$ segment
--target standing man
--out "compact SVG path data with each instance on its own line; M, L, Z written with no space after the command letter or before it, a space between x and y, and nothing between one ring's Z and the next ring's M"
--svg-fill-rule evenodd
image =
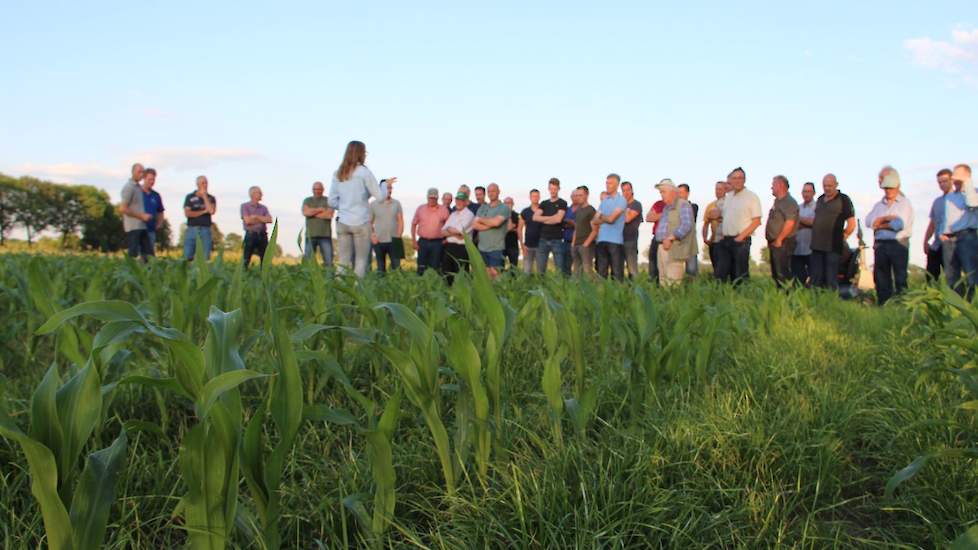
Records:
M240 213L245 233L243 244L243 261L245 268L249 267L251 257L255 254L259 255L260 264L263 264L264 256L268 245L267 224L274 222L267 208L260 202L263 196L262 191L259 186L253 186L249 188L250 201L241 204Z
M716 277L721 281L738 283L749 278L749 265L751 238L753 231L761 224L761 205L758 196L746 188L746 172L739 166L728 175L728 184L731 190L725 194L721 211L712 213L716 216L722 218L721 229L722 239L715 248L717 255L717 268Z
M452 196L450 192L444 192L441 199L441 203L447 210L452 211Z
M815 208L815 215L812 227L811 253L811 286L833 290L838 290L839 261L843 250L847 245L847 240L857 226L851 199L837 190L839 185L835 175L827 174L823 179L823 195L818 198Z
M571 191L571 202L568 206L562 223L563 241L563 263L560 267L562 273L566 276L570 276L572 269L572 252L573 234L576 228L575 217L579 205L576 198L580 194L575 191Z
M212 217L216 212L216 199L208 193L208 179L202 175L197 177L195 182L196 190L185 197L184 206L184 212L187 219L187 226L184 241L184 259L191 262L196 256L196 241L200 239L205 260L209 260L212 248L212 235L211 231Z
M658 284L659 278L657 255L659 247L655 237L657 232L662 213L665 207L665 204L661 199L654 202L646 216L646 221L653 224L653 233L649 253L649 273L650 279L653 283Z
M699 269L699 260L698 256L699 252L698 243L694 237L694 253L687 258L685 270L687 275L694 278L698 275ZM698 218L698 204L690 202L690 188L688 184L683 183L678 186L679 198L689 202L693 212L694 228Z
M592 231L592 221L596 214L596 210L589 203L589 189L585 186L580 186L575 190L577 207L574 218L575 226L572 243L573 273L579 277L583 274L590 276L594 274L594 242L597 236L597 231Z
M370 204L371 242L376 255L377 271L384 274L387 270L387 260L389 257L391 270L399 269L400 257L395 251L394 241L402 239L404 224L403 212L400 202L392 197L393 184L388 181L386 196L381 200L375 200ZM447 208L444 204L440 207L447 212Z
M953 169L952 180L955 190L945 197L944 220L940 228L942 253L944 262L943 267L949 286L956 290L970 301L978 284L978 223L978 192L974 189L970 165L960 164Z
M151 217L146 223L148 236L151 250L155 253L157 240L156 235L157 229L162 225L164 218L164 208L161 196L153 189L157 175L155 168L146 168L144 172L142 185L144 204L144 211Z
M520 217L518 212L515 211L514 207L515 203L513 197L506 197L503 201L511 210L510 218L507 224L507 230L505 238L505 242L504 255L509 263L509 269L513 270L517 269L520 252L519 232L518 230Z
M139 257L146 263L148 256L154 256L147 230L147 224L153 217L145 212L143 190L140 183L144 175L144 168L142 164L136 162L131 169L131 177L124 186L121 193L122 201L120 207L126 239L128 255L133 258Z
M714 274L717 273L715 246L722 240L722 234L721 230L722 218L721 212L724 198L729 189L726 181L718 181L715 185L715 200L709 203L705 209L703 226L702 227L702 237L707 248Z
M627 202L619 192L620 178L618 174L612 173L606 177L606 198L601 201L598 212L594 217L593 221L598 227L597 243L595 251L598 275L604 278L609 278L609 267L612 276L619 281L623 280L624 265L623 234Z
M486 189L482 186L476 186L474 189L475 201L469 200L468 207L472 212L474 216L477 216L478 211L485 202ZM472 230L471 237L474 244L478 245L479 239L478 231ZM466 188L466 192L468 192L467 187Z
M442 228L442 233L446 240L441 269L449 285L453 284L455 275L461 270L469 271L469 261L468 254L465 244L465 235L470 234L474 216L468 207L468 192L459 191L456 195L455 207Z
M638 248L639 226L642 221L642 204L634 198L633 185L627 181L621 184L621 191L627 205L624 216L623 245L624 259L628 272L628 279L637 279L639 273L638 266Z
M306 241L305 258L314 260L317 249L323 258L324 266L331 266L333 262L333 250L331 234L331 221L335 212L328 206L328 199L324 194L324 184L317 180L312 187L312 196L305 198L302 204L302 213L305 218Z
M796 245L796 237L799 215L799 207L797 203L789 193L789 181L784 175L778 175L773 178L771 190L775 200L770 211L765 230L772 277L778 287L782 289L791 277L791 261Z
M813 182L806 182L802 188L803 203L799 207L798 228L796 232L795 243L795 250L791 259L791 274L799 286L807 286L809 282L812 230L815 213L815 187Z
M566 214L567 204L565 200L559 197L560 181L556 178L551 178L548 183L549 198L541 203L535 211L532 220L542 224L538 251L536 257L538 273L545 274L547 269L547 262L551 251L553 252L555 269L559 271L562 269L564 257L563 236L563 220Z
M487 268L487 273L491 279L496 279L503 264L502 253L504 248L506 227L511 215L509 207L499 200L499 186L493 182L487 187L489 201L481 206L473 223L473 228L481 233L478 248Z
M913 215L911 203L900 191L900 180L898 172L891 167L886 167L879 173L880 187L884 192L884 198L872 208L865 220L866 226L874 231L874 281L879 305L884 305L896 291L897 295L907 289L907 274L909 258L909 240L912 230Z
M680 198L678 189L670 179L663 179L655 188L660 191L664 207L658 226L658 232L654 240L660 244L657 254L659 281L660 285L664 287L681 283L684 277L688 256L695 253L695 225L693 209L687 200Z
M443 244L442 240L441 229L449 215L447 208L438 203L439 195L437 188L429 188L427 192L427 203L422 205L417 208L411 223L411 236L414 249L418 251L417 258L417 273L422 276L428 268L436 270L440 269Z
M542 227L542 223L533 220L535 213L539 208L540 191L536 189L532 189L529 194L530 206L521 211L518 230L520 242L522 243L522 250L524 266L524 273L531 274L537 269L537 256Z
M926 257L926 274L929 282L939 281L942 270L943 262L940 237L943 233L939 229L944 222L944 212L945 198L953 189L951 169L944 168L937 173L937 183L942 194L933 201L929 214L929 223L925 233L924 242L924 249Z

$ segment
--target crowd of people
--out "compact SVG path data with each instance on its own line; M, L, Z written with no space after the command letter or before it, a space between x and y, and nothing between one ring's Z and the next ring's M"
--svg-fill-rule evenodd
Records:
M576 186L565 201L559 178L549 179L546 200L537 188L529 191L529 205L517 212L513 197L500 198L500 185L460 186L454 194L430 188L410 220L410 244L416 252L418 274L434 269L452 283L455 274L470 267L465 237L472 237L491 279L508 269L530 274L546 272L552 256L554 269L567 276L597 276L619 280L639 277L639 234L642 221L652 224L652 243L648 253L650 277L664 287L698 275L700 239L708 251L715 278L735 284L749 277L751 240L763 222L759 195L746 187L747 173L739 166L715 184L715 199L701 211L689 198L690 186L663 179L654 186L660 197L643 213L643 205L635 198L634 185L613 172L607 176L595 207L587 185ZM380 272L399 268L405 248L403 207L393 195L397 177L378 180L365 164L367 152L362 141L350 141L328 189L318 180L300 207L305 220L305 257L312 260L318 252L327 267L333 264L335 238L339 266L363 277L372 267ZM805 286L837 290L849 250L847 241L858 225L851 198L841 192L835 174L822 177L820 197L813 182L802 184L800 204L791 194L789 179L777 174L770 183L774 202L763 229L773 281L780 287ZM943 272L948 284L970 298L978 284L978 198L968 165L961 164L936 174L942 195L932 203L924 245L929 276L936 280ZM874 280L880 305L906 288L914 208L901 190L900 174L888 165L877 175L882 197L863 220L874 236ZM162 200L154 188L156 171L136 163L122 193L122 212L129 256L154 256L156 230L165 215ZM218 205L205 176L198 176L195 190L183 199L186 222L183 257L211 256L211 222ZM239 207L243 228L243 262L247 266L256 254L262 262L268 242L267 227L273 221L258 186L249 189L250 200Z

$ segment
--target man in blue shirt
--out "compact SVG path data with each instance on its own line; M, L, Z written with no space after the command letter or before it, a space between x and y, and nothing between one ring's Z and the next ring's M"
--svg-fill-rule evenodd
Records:
M936 229L940 237L945 272L948 284L970 300L978 283L978 223L978 192L974 189L970 165L960 164L953 169L952 180L956 190L944 196L944 210L942 224ZM961 284L962 273L967 276L967 280Z
M164 215L164 209L161 196L153 189L157 173L154 168L146 168L144 172L144 179L142 183L144 208L144 212L151 216L146 223L146 228L149 240L151 250L156 251L157 230L163 221Z
M598 226L597 244L595 249L598 273L602 278L607 278L610 270L613 277L617 280L623 280L624 264L623 234L625 218L624 213L627 207L625 199L619 192L620 176L614 173L607 175L606 182L607 195L600 203L598 213L592 222Z

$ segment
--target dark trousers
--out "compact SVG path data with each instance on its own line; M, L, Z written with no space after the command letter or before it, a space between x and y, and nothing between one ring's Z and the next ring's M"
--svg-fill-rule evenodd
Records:
M450 243L446 243L443 250L441 268L442 272L446 279L449 285L453 284L455 276L458 272L463 270L469 272L469 264L467 250L464 244ZM515 266L515 262L511 265Z
M810 272L810 255L793 255L791 258L791 269L792 275L797 284L801 286L807 286L809 282Z
M518 246L513 247L508 247L504 249L504 255L505 259L509 262L509 268L513 270L517 269L520 250ZM446 253L450 243L446 243ZM443 260L442 264L444 268L445 263Z
M437 272L441 266L443 247L443 241L440 239L430 239L420 238L418 240L419 244L417 270L419 275L423 274L428 268L433 269Z
M153 247L146 229L127 231L129 232L125 232L128 256L133 257L141 257L145 262L149 256L154 256Z
M948 285L970 300L978 283L978 237L974 229L957 232L950 240L942 242L942 253L944 261L943 267Z
M895 292L900 293L906 290L909 255L909 248L896 240L875 241L874 248L875 253L874 268L874 280L879 305L885 304Z
M709 243L708 246L710 262L715 275L717 273L717 269L716 254L715 250L718 244L715 243ZM650 263L653 262L651 252L650 250ZM650 267L651 270L651 264Z
M244 237L243 246L243 262L245 267L248 267L252 256L257 254L261 265L263 262L268 243L267 232L247 232Z
M935 249L929 247L926 256L926 274L928 282L938 282L941 276L943 261L942 247L939 246Z
M624 254L623 245L607 242L598 242L595 249L595 253L597 265L597 271L600 276L604 278L608 278L609 272L609 268L614 279L619 281L623 280L624 274Z
M658 265L657 258L659 243L653 238L650 245L649 254L649 275L652 282L657 285L659 281Z
M790 238L782 242L782 247L774 247L771 242L768 243L769 261L771 268L771 274L774 281L779 288L783 287L790 279L792 273L791 269L792 257L795 246L795 238Z
M572 243L568 241L564 241L564 261L561 270L565 275L570 276L572 272Z
M749 278L749 264L751 239L748 238L741 242L737 242L734 237L724 237L714 248L716 259L716 276L719 281L738 283Z
M390 259L390 269L395 270L399 269L400 263L400 259L393 254L393 242L388 242L384 243L378 243L373 245L373 249L376 256L377 271L384 274L387 270L387 260Z
M810 262L811 278L811 285L814 287L834 290L838 290L838 281L840 257L840 253L834 252L812 250Z

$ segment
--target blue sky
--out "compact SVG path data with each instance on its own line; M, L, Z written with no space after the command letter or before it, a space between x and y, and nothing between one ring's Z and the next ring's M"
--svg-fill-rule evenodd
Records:
M183 221L179 206L197 174L207 173L219 202L218 222L224 231L241 230L236 211L250 185L262 185L272 213L280 218L287 250L295 252L295 236L302 224L299 206L314 179L328 181L350 138L367 142L369 165L378 176L399 176L398 197L412 211L430 185L443 190L495 181L522 206L528 190L558 176L567 188L584 183L597 190L611 170L634 182L645 206L658 195L650 187L664 176L691 184L695 202L707 202L714 182L739 164L747 169L749 185L769 208L771 176L784 172L796 197L802 183L834 171L862 218L877 198L876 171L887 162L899 168L917 213L913 261L921 263L920 245L938 168L958 162L978 163L975 105L978 91L978 7L969 1L898 4L875 1L818 4L698 2L659 6L641 3L344 3L275 4L153 2L99 3L12 2L4 5L5 32L0 35L0 172L99 185L117 197L130 163L140 160L159 169L158 187L174 221Z

